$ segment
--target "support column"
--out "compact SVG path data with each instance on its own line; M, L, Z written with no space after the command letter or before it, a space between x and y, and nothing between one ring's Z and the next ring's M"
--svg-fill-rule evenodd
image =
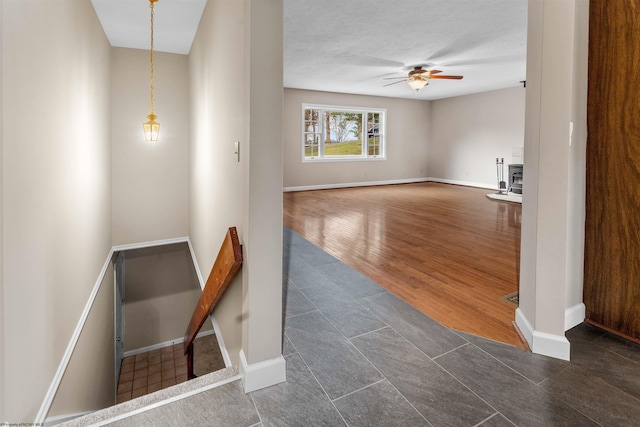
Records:
M242 346L240 357L240 368L246 393L275 384L286 380L285 361L281 354L282 344L282 117L283 91L283 0L245 0L245 79L247 90L245 97L245 110L247 121L246 138L249 142L240 154L245 160L244 181L244 244Z
M577 111L575 92L583 90L577 83L582 75L575 65L583 66L582 61L576 61L576 46L587 35L575 32L584 30L580 25L576 26L576 12L583 6L584 0L529 0L528 24L527 83L525 118L525 137L524 176L520 288L520 306L516 312L516 322L533 352L567 360L570 354L570 345L564 335L566 320L567 296L572 294L576 275L581 278L582 263L573 260L569 251L582 250L583 231L577 235L574 221L584 221L584 203L579 207L570 192L580 188L580 176L584 176L584 167L577 173L574 159L577 155L571 139L573 128L577 126L581 129L586 125L586 112Z

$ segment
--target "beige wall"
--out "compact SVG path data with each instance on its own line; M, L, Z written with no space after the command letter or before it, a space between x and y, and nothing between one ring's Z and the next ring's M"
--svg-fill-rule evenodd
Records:
M188 236L189 206L189 107L188 58L184 55L155 53L155 111L161 126L159 141L155 143L145 142L141 126L150 110L149 99L149 51L134 49L112 48L111 112L112 116L112 149L113 245L137 243L176 237Z
M4 266L3 262L4 252L4 236L3 232L4 226L4 208L3 185L3 178L4 174L0 170L0 352L3 356L0 362L0 420L5 420L5 356L4 358L5 351L4 338L5 334L4 321L5 314L4 305ZM3 140L4 136L3 127L3 117L2 104L0 104L0 165L3 165ZM3 35L4 31L0 28L0 64L4 63L3 48ZM0 102L3 102L3 70L0 70ZM0 1L0 23L3 23L3 1Z
M524 120L525 90L523 86L433 101L431 105L431 132L429 144L429 177L492 186L497 186L496 158L504 158L505 164L512 163L512 148L524 146Z
M50 410L48 417L64 416L71 414L79 414L104 408L115 404L114 327L114 282L113 269L111 265L107 270L98 293L61 382Z
M4 315L5 413L2 421L32 422L56 371L111 246L110 113L109 85L110 47L89 1L62 0L53 2L45 0L17 1L3 1L2 27L3 37L2 67L3 81L2 105L4 258ZM86 363L102 365L97 361L87 359Z
M190 175L190 218L189 233L203 278L207 278L228 227L237 226L242 235L242 199L243 179L242 164L246 151L244 103L245 89L241 71L244 67L244 1L208 0L189 57L189 69L191 114ZM222 298L214 312L232 363L237 366L241 345L242 271ZM241 141L241 163L236 162L234 155L234 141Z
M124 351L130 351L182 338L184 335L201 292L200 286L193 265L189 249L186 243L125 251L125 324ZM212 323L206 322L201 331L212 330Z
M241 274L231 285L214 312L232 363L237 366L241 348L251 363L280 354L281 326L282 165L281 113L282 97L282 39L277 36L282 30L282 0L254 1L208 0L189 58L191 101L191 140L190 235L203 277L207 277L228 227L236 226L243 246L244 262ZM240 141L240 162L235 161L234 141Z
M293 187L422 178L429 177L428 164L431 102L379 97L289 89L284 90L283 135L284 188ZM387 137L386 160L376 161L352 161L308 163L302 163L301 123L303 103L308 103L339 106L382 108L387 109Z

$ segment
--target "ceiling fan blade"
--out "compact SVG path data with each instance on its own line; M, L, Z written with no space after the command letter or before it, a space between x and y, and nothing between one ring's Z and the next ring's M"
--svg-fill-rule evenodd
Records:
M403 78L403 80L401 80L394 82L384 85L382 86L385 87L399 83L401 83L409 80L410 79Z
M434 69L432 70L430 70L428 71L430 75L441 73L443 71Z
M407 77L406 76L401 76L403 77L388 77L382 78L385 80L403 79L407 79Z
M454 79L459 80L463 78L463 76L447 75L430 75L429 78L436 79Z

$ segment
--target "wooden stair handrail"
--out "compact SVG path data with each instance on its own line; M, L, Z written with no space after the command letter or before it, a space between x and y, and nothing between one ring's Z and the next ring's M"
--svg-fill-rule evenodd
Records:
M193 372L193 341L203 325L228 287L239 271L243 262L242 253L242 249L238 237L236 227L230 227L227 232L204 288L194 311L184 337L184 352L187 356L188 364L188 379L196 378Z

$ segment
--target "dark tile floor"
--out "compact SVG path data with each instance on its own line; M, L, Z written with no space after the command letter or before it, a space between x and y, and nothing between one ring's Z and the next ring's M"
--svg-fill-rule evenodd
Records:
M576 426L636 426L640 419L640 347L585 324L568 331L567 336L571 343L571 363L552 359L513 347L445 328L289 230L285 230L284 278L285 282L283 352L287 362L287 382L245 395L239 381L120 420L117 425L326 426Z

